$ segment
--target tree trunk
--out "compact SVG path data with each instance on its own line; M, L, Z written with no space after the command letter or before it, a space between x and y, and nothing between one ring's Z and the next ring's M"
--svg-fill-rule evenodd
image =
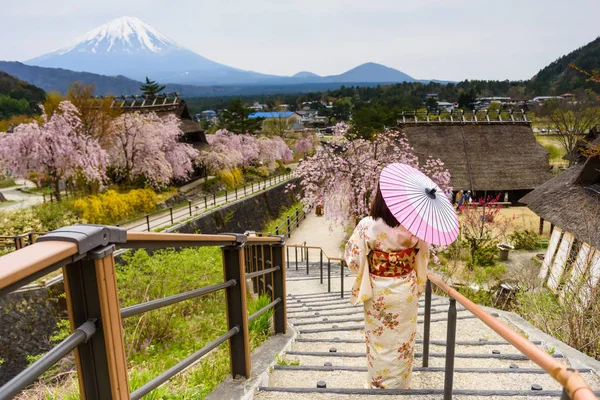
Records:
M60 181L59 179L55 179L53 183L54 184L55 194L57 202L60 202L62 198L60 191Z

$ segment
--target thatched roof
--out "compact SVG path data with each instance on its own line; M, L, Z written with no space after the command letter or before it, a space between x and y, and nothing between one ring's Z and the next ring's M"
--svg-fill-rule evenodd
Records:
M409 142L418 156L421 163L425 162L429 156L441 159L451 173L451 184L456 189L470 189L476 191L532 190L551 178L548 161L548 151L536 141L530 126L521 124L488 124L482 123L463 125L432 125L418 124L401 126Z
M597 249L600 249L600 194L596 193L600 190L600 161L597 157L575 165L559 175L532 191L520 200L539 216L564 230L573 233L577 239L588 243Z

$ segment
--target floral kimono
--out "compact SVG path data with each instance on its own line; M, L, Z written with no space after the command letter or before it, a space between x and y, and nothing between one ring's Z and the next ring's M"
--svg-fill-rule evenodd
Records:
M392 229L382 219L374 220L370 217L365 217L356 227L345 248L345 258L350 270L358 275L352 290L351 303L356 304L364 301L366 346L368 366L368 381L371 388L407 389L410 387L413 363L417 321L418 298L425 289L429 251L429 245L413 235L401 226Z

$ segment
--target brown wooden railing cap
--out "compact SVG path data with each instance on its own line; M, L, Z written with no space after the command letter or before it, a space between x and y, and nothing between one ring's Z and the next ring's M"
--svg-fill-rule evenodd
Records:
M180 242L184 241L195 242L217 242L230 241L235 244L237 236L224 234L223 235L211 234L191 234L169 233L138 232L133 232L127 231L127 242L144 241L167 242Z
M0 257L0 290L27 277L49 266L76 254L78 251L77 244L60 241L47 241L33 244L22 249Z
M277 244L282 242L284 240L280 237L276 236L271 237L269 236L248 236L247 241L249 243L273 244Z

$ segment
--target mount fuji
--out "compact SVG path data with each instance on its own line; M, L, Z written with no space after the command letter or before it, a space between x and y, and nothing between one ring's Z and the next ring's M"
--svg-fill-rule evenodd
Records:
M208 59L184 47L137 18L133 17L121 17L90 31L68 46L32 59L24 63L32 66L68 70L108 76L120 76L143 82L146 76L163 83L204 86L225 85L283 85L349 83L378 83L413 82L415 79L397 70L376 63L366 63L339 75L320 76L313 73L304 71L292 76L280 76L263 74L231 67Z
M144 80L147 75L162 82L202 85L216 84L250 83L266 80L271 76L235 68L212 61L178 44L139 19L134 17L121 17L90 31L70 45L50 53L28 60L26 64L43 67L60 68L76 71L82 71L105 75L122 75L135 80Z

